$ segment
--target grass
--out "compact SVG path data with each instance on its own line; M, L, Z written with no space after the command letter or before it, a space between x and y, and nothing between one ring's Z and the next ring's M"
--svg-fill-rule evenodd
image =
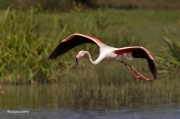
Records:
M95 83L97 81L93 79L103 78L107 84L114 82L130 80L131 78L123 66L110 62L104 62L96 66L97 70L92 68L86 60L82 61L82 66L77 66L76 67L74 59L77 52L82 49L89 50L95 60L98 54L98 48L90 44L88 45L81 45L81 47L77 47L66 54L58 58L54 61L48 61L47 58L53 49L57 46L60 41L69 35L76 32L87 34L98 38L109 45L119 47L133 45L140 45L146 47L154 57L162 53L160 49L166 46L160 43L163 43L161 37L166 35L165 29L169 29L169 33L176 37L180 37L179 32L180 28L176 26L180 18L178 17L179 11L154 11L132 10L133 11L106 9L108 10L102 10L100 9L96 12L92 11L78 12L67 12L52 14L38 13L34 14L32 7L28 12L21 12L14 10L8 9L0 14L0 38L1 42L0 53L0 83L27 83L42 82L40 83L58 81L64 79L68 75L70 79L72 74L78 70L77 74L81 76L76 79L82 78L81 71L87 70L87 72L91 72L88 76L92 78ZM147 65L147 61L136 60L133 64L144 74L151 77L151 75L148 69L142 66ZM111 72L107 70L111 68ZM98 74L94 71L100 72ZM88 70L87 67L91 67ZM84 75L84 79L87 75ZM101 84L102 82L97 83Z
M161 65L160 73L161 73L166 77L172 78L179 79L180 73L179 74L180 68L180 45L177 39L175 39L171 36L170 38L166 37L163 38L163 40L165 43L167 47L161 51L165 53L163 54L162 54L158 57L157 57L159 61L159 62ZM172 75L169 75L170 74Z
M20 107L33 109L31 110L44 108L57 109L62 108L67 109L76 108L80 109L85 108L96 109L99 107L104 107L104 109L115 109L128 108L135 109L140 108L136 106L140 104L141 106L146 105L146 108L152 108L157 107L164 104L179 104L180 100L179 87L178 89L179 83L171 83L170 86L168 82L164 83L157 81L150 83L138 81L135 80L127 83L121 84L115 84L117 85L111 84L108 85L104 84L100 85L96 83L92 84L92 83L81 83L76 80L73 82L69 80L62 80L58 83L49 85L48 84L42 85L34 85L30 86L26 85L17 86L9 85L10 86L5 85L0 88L1 92L3 91L3 94L1 93L1 98L0 102L2 110L7 108L13 110L17 109Z
M38 79L44 75L40 75L42 74L46 74L47 69L46 68L50 63L46 60L43 61L44 54L48 55L46 50L45 48L49 44L45 44L42 42L44 42L43 38L40 36L39 31L39 27L37 24L33 23L33 16L30 12L30 15L26 15L22 13L19 13L15 11L11 11L8 9L5 13L5 14L1 16L1 32L0 36L1 44L1 52L0 50L1 58L1 81L3 80L12 82L12 83L28 81L32 81L34 77L35 78L39 78Z
M174 64L169 67L159 60L159 56L169 64L172 60L176 59L176 55L172 54L179 46L168 37L167 37L166 29L168 29L170 35L174 37L177 41L180 37L179 33L180 29L178 22L179 18L179 11L152 11L134 10L130 11L122 10L100 10L96 12L92 11L80 12L66 12L54 14L43 14L45 13L34 14L32 9L27 12L21 12L9 9L0 13L0 84L0 94L1 98L0 103L0 108L16 109L20 106L26 106L35 109L43 108L48 106L55 108L63 107L72 108L97 108L100 106L107 108L114 109L126 107L136 109L138 102L142 105L150 105L147 107L157 107L162 104L167 103L180 103L179 84L179 77L166 77L160 73L161 69L168 71L173 69ZM98 55L98 47L91 45L82 45L74 49L53 61L49 61L47 58L52 51L62 39L75 32L84 33L98 38L109 45L119 47L133 45L141 45L148 49L155 59L156 64L158 68L158 79L152 82L147 82L134 79L123 65L117 62L103 61L99 64L95 66L89 63L87 57L80 59L79 64L75 65L75 55L80 49L89 50L95 60ZM137 59L130 63L147 77L153 78L147 66L147 60ZM5 83L16 84L24 84L29 83L34 85L1 85ZM163 50L166 50L169 57L166 60L166 54L164 54ZM162 39L162 37L166 37L165 43ZM49 82L53 82L53 84L48 84Z

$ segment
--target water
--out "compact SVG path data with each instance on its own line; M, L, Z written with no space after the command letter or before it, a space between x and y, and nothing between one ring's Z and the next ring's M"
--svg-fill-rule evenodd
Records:
M150 108L145 106L140 108L141 109L132 109L128 108L120 109L104 109L103 107L98 109L92 109L84 108L86 109L71 108L67 108L67 109L59 107L58 109L52 109L47 107L45 108L34 109L30 108L22 107L24 108L18 108L15 110L29 110L29 113L20 113L16 114L12 113L7 113L7 109L1 111L0 116L1 114L1 118L9 119L12 118L24 119L28 117L28 118L41 119L39 118L48 119L58 119L56 118L65 119L179 119L180 117L180 106L173 104L169 105L165 104L164 106L157 108Z
M140 98L137 100L132 101L127 103L117 107L113 106L103 103L98 102L91 105L82 103L82 104L77 101L73 101L76 103L71 103L71 97L68 99L64 97L58 93L56 86L49 87L29 86L9 86L1 88L0 99L0 118L3 119L23 119L27 118L38 119L42 118L45 119L98 119L180 119L180 103L176 100L180 99L177 97L173 97L173 100L168 98L155 98L153 102L149 100L145 102ZM54 95L54 91L56 92ZM4 91L1 90L4 89Z

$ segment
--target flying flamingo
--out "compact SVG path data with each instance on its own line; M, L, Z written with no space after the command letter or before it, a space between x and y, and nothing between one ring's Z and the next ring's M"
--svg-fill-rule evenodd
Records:
M143 47L139 46L134 46L118 48L108 46L98 39L87 35L76 33L75 33L62 40L60 43L49 56L49 60L52 60L63 54L67 52L76 46L77 46L84 43L90 43L98 45L100 49L99 48L100 52L99 57L94 61L93 61L89 52L87 51L82 51L84 50L79 51L79 52L76 57L76 61L78 64L78 60L86 54L87 54L91 63L95 65L102 61L104 59L112 60L121 62L130 72L136 79L143 79L149 81L151 81L151 79L144 76L140 73L131 65L125 62L123 59L129 60L133 60L133 58L144 58L147 60L149 67L149 68L153 75L156 80L157 76L157 72L155 64L153 58L149 52Z

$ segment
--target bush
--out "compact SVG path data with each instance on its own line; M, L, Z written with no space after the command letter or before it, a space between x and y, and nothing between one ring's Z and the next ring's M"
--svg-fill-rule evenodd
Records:
M176 40L172 38L163 37L163 41L164 41L167 47L167 48L162 50L162 52L161 56L157 57L157 58L159 62L159 67L160 69L159 74L160 72L163 76L164 75L169 78L169 77L173 78L177 78L178 79L180 75L180 43Z
M71 34L76 32L90 35L96 37L106 43L119 47L121 46L138 45L140 44L141 40L137 39L132 39L131 35L126 34L121 41L117 35L110 35L109 33L105 32L108 25L106 20L106 16L100 10L95 14L89 16L77 15L73 17L75 19L69 19L63 16L57 17L57 15L51 15L50 18L54 17L53 21L47 29L41 28L41 24L36 21L33 8L28 12L20 12L13 10L8 9L0 18L0 42L1 40L0 49L0 82L23 83L27 83L40 82L42 83L51 81L55 81L61 79L63 74L68 70L74 68L75 64L75 57L79 50L87 50L94 55L97 56L99 52L98 47L95 45L90 44L82 45L71 50L70 53L67 53L57 60L50 62L47 58L54 48L58 45L61 40L65 38Z
M44 37L40 36L39 32L40 34L39 28L40 28L39 24L34 23L33 18L33 14L31 13L28 14L20 13L16 11L12 10L12 11L8 9L5 14L5 15L1 17L0 22L0 42L1 40L0 49L0 70L1 82L6 81L4 80L9 81L13 83L22 82L28 82L37 79L40 81L42 80L43 81L47 76L49 71L50 64L48 60L46 60L46 58L48 54L49 44L46 42Z

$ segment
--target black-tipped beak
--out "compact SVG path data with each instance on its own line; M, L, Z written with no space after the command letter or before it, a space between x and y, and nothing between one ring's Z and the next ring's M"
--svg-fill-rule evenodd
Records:
M76 62L78 65L78 58L76 58Z

